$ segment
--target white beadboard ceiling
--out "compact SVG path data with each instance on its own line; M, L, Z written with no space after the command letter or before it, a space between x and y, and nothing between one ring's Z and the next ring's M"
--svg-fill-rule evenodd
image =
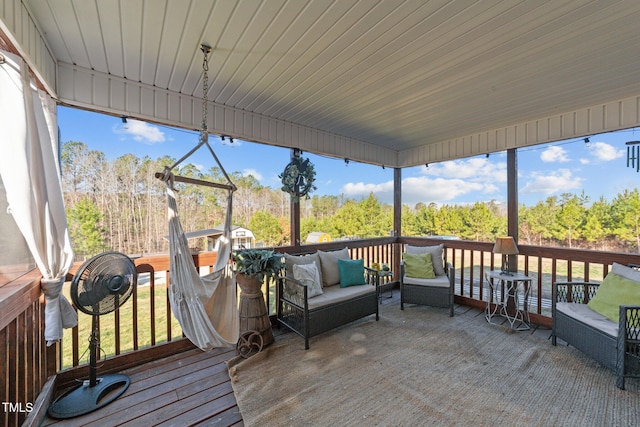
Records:
M406 167L640 125L640 1L564 0L545 1L399 0L0 0L1 21L34 67L39 67L27 21L32 21L55 65L55 73L40 73L61 103L190 128L199 128L202 96L202 54L198 46L204 41L213 47L209 65L210 130L214 133L389 166Z

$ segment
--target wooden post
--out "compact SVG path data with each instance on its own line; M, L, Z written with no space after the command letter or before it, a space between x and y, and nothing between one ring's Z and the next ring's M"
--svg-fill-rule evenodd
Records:
M507 191L508 231L508 235L512 236L517 246L518 244L518 193L517 170L517 153L516 149L509 149L507 152ZM517 271L517 255L508 256L508 261L509 271Z
M294 200L295 198L291 196L290 209L290 216L291 238L291 243L293 247L299 248L301 243L300 240L300 234L301 230L300 221L300 206L299 197L296 198L299 200ZM291 149L291 160L295 157L297 153L297 149Z
M518 246L518 200L517 165L517 153L516 149L507 149L507 194L508 198L507 202L508 222L508 235L512 236ZM507 258L508 271L517 272L518 268L517 255L508 255ZM508 313L515 314L516 309L515 300L515 294L511 294L507 296L506 307Z
M402 215L402 168L394 168L394 196L393 200L394 206L393 233L393 237L397 239L402 235L402 227L401 223ZM394 273L393 281L398 281L400 272L401 246L398 242L393 245L392 260L393 264L392 268Z

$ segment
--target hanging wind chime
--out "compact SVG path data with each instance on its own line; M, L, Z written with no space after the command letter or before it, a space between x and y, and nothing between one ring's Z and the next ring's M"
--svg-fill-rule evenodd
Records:
M636 172L640 172L640 141L629 141L625 144L627 147L627 167L635 168Z

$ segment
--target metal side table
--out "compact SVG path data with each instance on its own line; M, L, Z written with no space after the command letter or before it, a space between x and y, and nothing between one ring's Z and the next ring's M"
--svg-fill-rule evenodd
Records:
M529 292L532 279L524 274L516 273L506 274L499 270L493 270L485 273L486 282L489 284L490 292L487 300L486 311L486 320L492 324L497 324L494 317L498 316L506 318L511 328L515 330L521 331L530 329L529 309Z

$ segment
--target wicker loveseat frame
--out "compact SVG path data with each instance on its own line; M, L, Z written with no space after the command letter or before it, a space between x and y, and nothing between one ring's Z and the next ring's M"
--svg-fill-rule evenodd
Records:
M557 337L586 354L616 373L616 386L623 390L625 386L625 378L640 378L640 321L640 306L629 306L621 305L617 336L612 335L592 325L587 324L562 311L557 310L557 303L564 303L587 304L597 292L600 283L586 282L559 282L553 284L552 315L552 344L557 345ZM611 319L612 324L616 323Z
M277 316L279 324L283 325L303 337L305 344L305 349L309 349L309 339L323 333L369 315L375 314L375 320L379 321L379 276L377 271L365 267L366 284L361 286L373 287L370 291L345 299L340 297L340 287L336 285L325 289L323 296L326 302L315 308L309 308L308 288L294 278L287 276L281 277L278 282L278 297ZM332 299L332 295L337 295Z

